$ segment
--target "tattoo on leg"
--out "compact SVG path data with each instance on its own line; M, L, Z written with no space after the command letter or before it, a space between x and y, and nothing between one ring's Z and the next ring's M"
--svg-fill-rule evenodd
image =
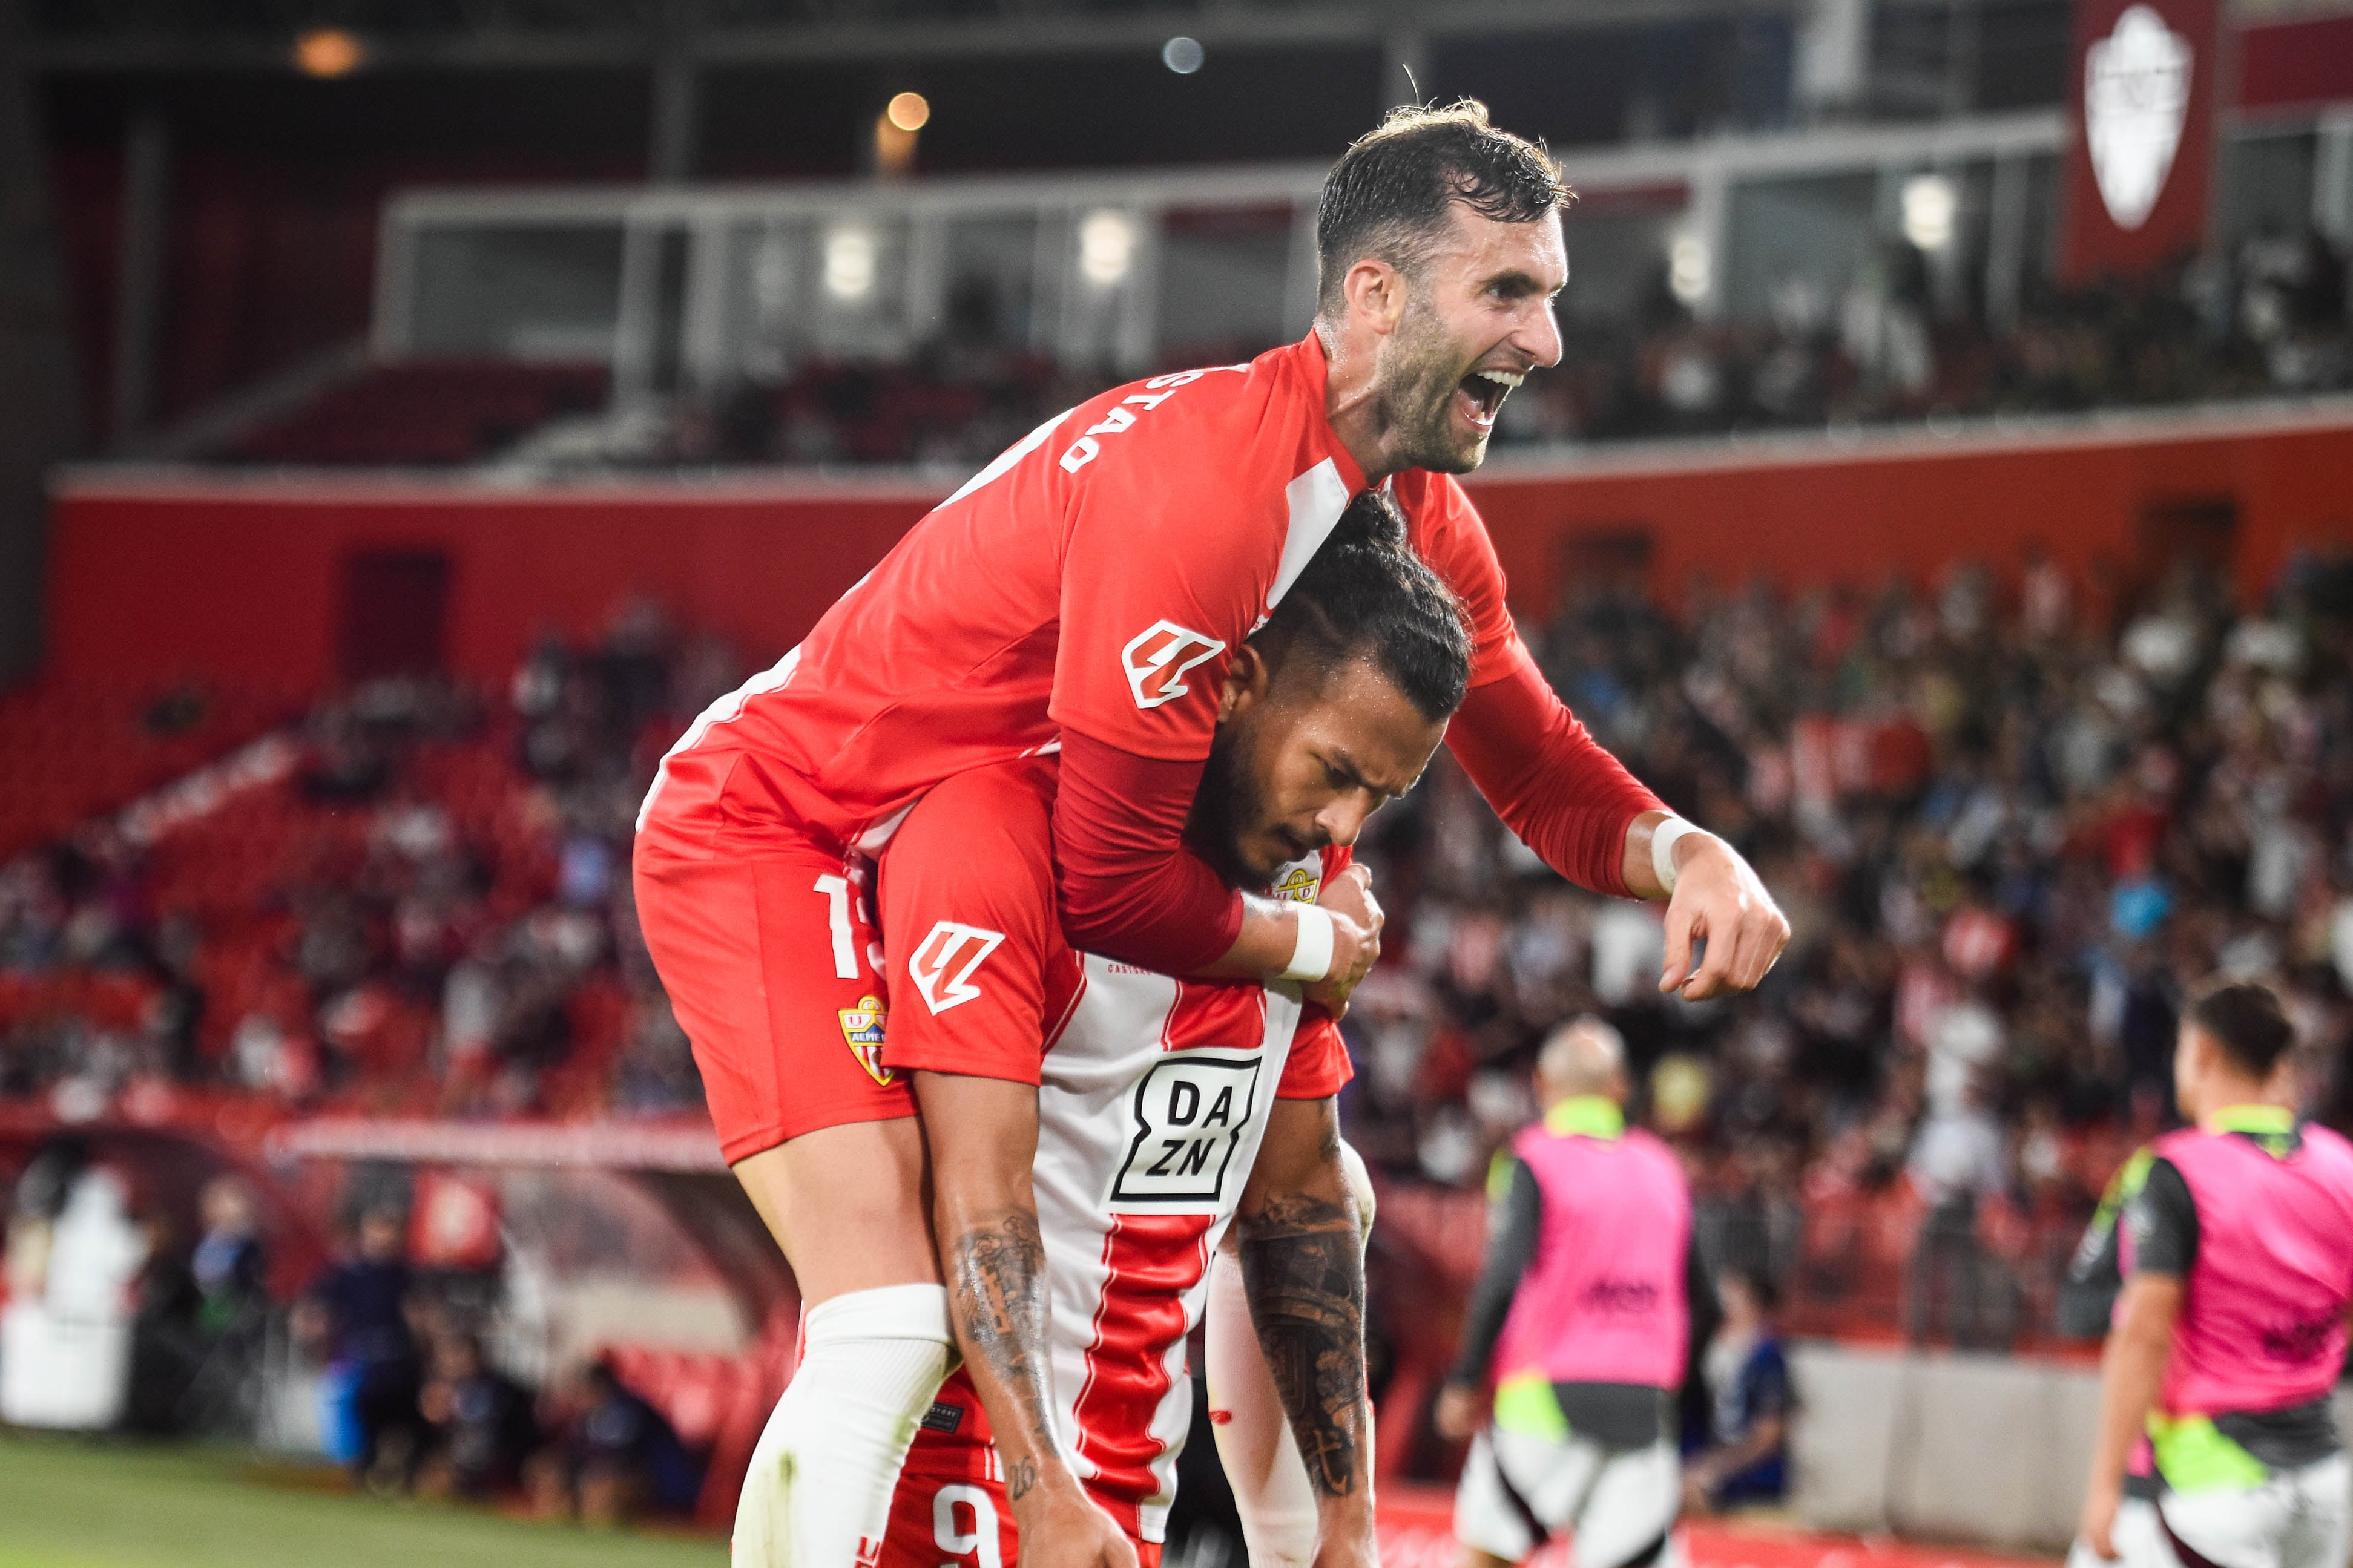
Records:
M1353 1492L1365 1455L1364 1280L1356 1215L1350 1207L1303 1196L1279 1200L1246 1223L1240 1244L1246 1294L1265 1356L1314 1486L1325 1496Z

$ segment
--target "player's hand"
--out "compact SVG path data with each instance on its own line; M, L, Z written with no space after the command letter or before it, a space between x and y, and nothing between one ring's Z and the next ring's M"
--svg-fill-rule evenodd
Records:
M1665 915L1665 953L1659 990L1695 1001L1754 988L1777 962L1791 933L1787 921L1749 864L1719 837L1695 831L1675 845L1676 883ZM1704 955L1696 968L1691 963L1694 943L1704 938Z
M1473 1385L1449 1382L1440 1391L1433 1414L1433 1425L1440 1435L1451 1441L1465 1441L1475 1436L1484 1423L1486 1412L1480 1390Z
M1039 1485L1014 1506L1021 1561L1026 1568L1139 1568L1136 1551L1123 1529L1065 1473L1061 1483Z
M2078 1539L2100 1559L2114 1562L2117 1557L2114 1539L2115 1525L2121 1500L2121 1485L2094 1483L2088 1493L2078 1528Z
M1370 889L1369 870L1353 863L1322 888L1316 902L1332 915L1335 928L1334 959L1325 978L1304 987L1303 997L1323 1006L1336 1018L1345 1015L1350 995L1378 959L1385 914Z

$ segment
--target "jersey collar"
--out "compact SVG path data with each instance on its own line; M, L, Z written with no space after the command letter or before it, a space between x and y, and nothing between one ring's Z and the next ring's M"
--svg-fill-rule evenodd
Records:
M1583 1136L1603 1140L1615 1140L1625 1131L1622 1107L1602 1095L1572 1096L1556 1103L1544 1117L1546 1131L1557 1136Z
M2221 1108L2201 1120L2200 1130L2211 1133L2234 1133L2284 1135L2295 1131L2296 1118L2293 1110L2286 1107L2261 1104L2244 1104Z
M1298 360L1300 374L1314 408L1318 425L1324 437L1327 453L1352 498L1366 488L1365 474L1330 424L1325 408L1330 364L1320 337L1312 326L1304 339L1290 348Z

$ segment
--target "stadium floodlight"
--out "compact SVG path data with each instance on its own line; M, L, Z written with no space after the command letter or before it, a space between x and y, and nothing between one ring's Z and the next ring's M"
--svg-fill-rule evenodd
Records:
M1944 174L1918 174L1906 181L1902 193L1902 217L1904 237L1914 246L1923 250L1941 250L1952 242L1959 197L1953 182Z
M911 90L899 92L890 100L886 111L890 123L900 131L911 133L921 130L927 124L931 112L927 100L921 94Z
M1170 71L1182 76L1197 73L1206 62L1205 47L1197 40L1186 35L1170 37L1164 46L1161 55L1164 63Z
M876 271L876 243L873 235L862 226L844 226L834 229L825 237L823 279L828 296L846 302L860 300L872 291Z
M1672 238L1669 249L1669 287L1675 298L1687 307L1694 306L1709 293L1712 281L1712 258L1707 243L1697 236L1686 233Z
M1079 268L1085 280L1100 288L1109 289L1124 280L1132 268L1137 236L1134 222L1127 214L1104 208L1087 215L1079 229Z
M348 31L331 27L308 30L296 40L292 58L297 68L305 74L319 79L332 79L349 74L362 64L365 54L358 39Z

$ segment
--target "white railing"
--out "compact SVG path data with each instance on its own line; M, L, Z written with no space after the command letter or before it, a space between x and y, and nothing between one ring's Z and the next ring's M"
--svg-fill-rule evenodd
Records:
M407 191L386 204L373 346L378 358L461 353L609 361L621 405L669 389L779 379L804 358L898 358L938 339L963 310L993 317L976 330L997 346L1063 363L1139 373L1167 354L1214 345L1256 348L1302 332L1314 306L1314 205L1324 170L1303 165L1191 171L1006 175L744 185ZM1617 310L1664 265L1675 291L1702 316L1760 314L1777 268L1852 266L1871 244L1907 235L1928 250L1932 275L1981 277L1985 308L1999 319L2012 306L2056 224L2054 164L2068 134L2060 111L2039 110L1904 126L1860 127L1564 153L1563 163L1588 201L1569 227L1573 278L1567 311ZM1834 220L1807 220L1815 254L1791 263L1767 234L1778 187L1839 174L1852 176ZM1932 246L1907 226L1908 194L1923 176L1941 177L1947 238ZM2278 133L2270 124L2233 128L2241 139Z

